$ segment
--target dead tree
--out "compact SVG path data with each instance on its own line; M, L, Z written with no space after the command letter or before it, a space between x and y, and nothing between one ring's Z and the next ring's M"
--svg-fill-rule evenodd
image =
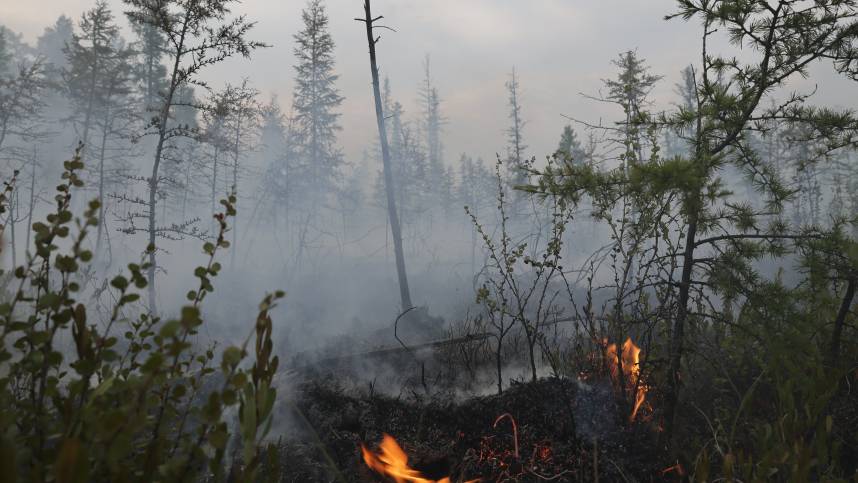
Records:
M371 13L370 0L364 0L365 19L356 19L365 23L369 51L376 115L382 154L383 166L388 212L394 245L397 271L400 291L402 310L404 312L412 307L406 271L402 242L401 229L396 209L393 180L389 148L385 125L375 47L380 38L374 35L374 28L391 28L381 25L373 25L384 16L373 17Z

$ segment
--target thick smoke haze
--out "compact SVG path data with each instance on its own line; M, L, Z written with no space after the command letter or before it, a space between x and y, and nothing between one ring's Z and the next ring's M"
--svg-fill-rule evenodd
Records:
M680 70L698 58L700 42L697 24L663 20L675 10L673 0L613 0L601 1L537 0L524 2L513 0L450 0L412 1L386 0L372 5L397 32L384 31L379 46L382 75L391 79L394 96L403 103L407 118L417 115L417 90L422 77L422 61L428 53L447 123L444 127L444 148L447 159L457 159L462 152L492 160L496 153L504 154L507 110L505 83L514 65L521 80L524 118L527 122L528 154L541 158L553 152L567 116L596 123L619 116L616 108L583 98L580 93L596 95L602 87L601 80L615 73L610 61L620 52L633 49L650 64L652 72L666 76L651 95L660 108L670 108ZM208 71L205 75L215 86L247 76L265 95L276 94L287 112L293 86L293 35L300 29L302 1L244 0L234 11L258 23L251 36L273 46L254 55L253 60L231 60ZM358 160L375 132L363 26L352 19L363 14L361 1L333 0L327 2L339 78L338 85L343 96L341 144L349 160ZM34 2L4 0L0 5L0 18L7 27L23 34L31 43L61 12L77 20L90 3L86 0L41 0ZM847 80L830 74L829 69L814 67L812 82L825 84L815 99L825 105L854 105L854 88ZM119 0L108 2L117 13L124 9Z
M0 0L0 460L15 464L19 481L379 481L374 472L400 481L685 481L852 480L858 473L858 391L858 311L858 0Z

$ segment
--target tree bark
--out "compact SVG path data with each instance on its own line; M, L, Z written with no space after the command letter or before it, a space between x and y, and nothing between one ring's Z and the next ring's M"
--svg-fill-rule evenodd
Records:
M839 356L842 334L845 321L851 307L856 291L856 278L848 278L847 287L839 311L835 320L828 358L828 367L834 367Z
M370 0L365 0L364 8L365 12L365 22L369 51L376 115L382 154L386 196L388 205L388 213L394 245L396 264L401 300L401 308L403 312L413 307L412 306L406 271L402 242L401 229L396 209L392 171L389 147L385 125L375 47L378 39L374 37L373 28L373 23L383 17L372 18Z
M679 284L679 293L677 305L677 312L670 338L669 357L668 388L665 400L663 442L668 443L672 437L681 381L681 363L684 350L684 335L685 327L688 316L688 305L694 265L694 253L697 243L696 237L698 226L697 211L692 212L689 216L681 277Z

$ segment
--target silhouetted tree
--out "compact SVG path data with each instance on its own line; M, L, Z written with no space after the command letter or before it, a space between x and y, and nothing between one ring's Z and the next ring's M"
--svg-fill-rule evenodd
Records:
M505 83L508 94L509 118L511 124L507 131L507 161L506 165L510 182L514 186L525 184L528 178L526 170L530 167L530 163L525 154L527 147L524 140L524 129L526 122L522 115L520 84L514 67L510 74L510 79Z
M182 126L171 127L169 122L177 103L176 94L182 86L193 84L206 86L198 74L204 69L234 55L249 57L252 51L265 45L246 38L254 24L246 21L244 16L229 20L230 7L236 0L210 0L206 1L162 0L155 2L147 0L122 0L132 9L127 13L132 23L156 28L167 41L166 55L169 65L169 82L160 98L157 118L153 120L152 132L157 136L157 141L151 175L147 180L149 193L148 200L141 200L145 211L139 214L148 221L143 229L131 225L130 232L144 231L148 234L148 265L147 269L149 305L150 312L157 313L155 276L157 268L156 257L156 238L182 233L187 226L175 225L168 228L159 227L156 222L159 186L162 180L160 166L164 156L165 143L171 138L187 134Z
M339 115L337 111L343 99L335 86L338 76L334 71L334 42L329 30L329 20L322 0L310 0L302 13L303 29L294 36L296 44L294 52L298 62L295 66L296 75L293 102L296 132L301 152L302 173L311 197L311 210L315 210L323 197L334 190L342 161L342 155L337 147L336 133L341 129L338 123Z

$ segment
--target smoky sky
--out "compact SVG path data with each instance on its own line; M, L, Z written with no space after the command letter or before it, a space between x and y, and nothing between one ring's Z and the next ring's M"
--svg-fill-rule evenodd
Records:
M527 153L541 158L555 150L566 115L594 123L609 122L622 116L616 107L589 100L580 93L597 95L604 79L616 74L611 62L621 51L634 50L649 63L652 73L666 76L652 94L655 109L670 109L680 69L700 59L700 24L663 18L674 11L675 0L375 0L372 7L396 32L383 31L378 49L382 75L390 78L394 98L402 103L409 119L418 116L417 91L422 78L424 57L430 55L433 80L442 99L442 111L445 119L443 143L446 162L454 162L461 153L492 159L496 153L504 153L508 111L505 84L514 65L520 81ZM256 52L251 60L234 59L205 71L204 76L214 87L246 78L267 97L275 94L288 113L293 85L293 35L302 27L300 13L305 1L245 0L233 9L258 24L250 37L271 44L271 48ZM353 19L362 15L362 0L326 0L331 32L336 44L338 86L344 98L339 141L348 159L356 161L376 136L364 26ZM83 11L92 6L93 0L0 0L0 23L22 34L30 43L62 13L77 21ZM858 102L858 85L836 76L829 66L818 66L811 73L811 81L799 81L790 88L817 91L813 103L839 107L855 107ZM745 56L740 47L721 43L721 51ZM120 0L108 2L117 14L125 9Z

